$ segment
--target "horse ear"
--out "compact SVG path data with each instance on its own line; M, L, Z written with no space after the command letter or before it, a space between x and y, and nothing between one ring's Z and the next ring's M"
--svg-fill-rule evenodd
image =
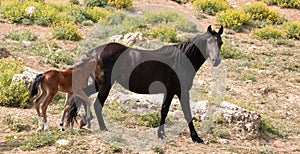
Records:
M211 25L209 25L207 31L212 34L212 30Z
M221 25L220 29L219 29L218 33L220 36L223 32L223 26Z

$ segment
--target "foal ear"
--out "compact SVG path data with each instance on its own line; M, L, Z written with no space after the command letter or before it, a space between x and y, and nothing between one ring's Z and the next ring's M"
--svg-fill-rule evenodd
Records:
M222 24L219 30L218 33L220 36L223 32L223 25Z
M212 34L213 30L212 32L212 28L210 24L207 29L208 32Z

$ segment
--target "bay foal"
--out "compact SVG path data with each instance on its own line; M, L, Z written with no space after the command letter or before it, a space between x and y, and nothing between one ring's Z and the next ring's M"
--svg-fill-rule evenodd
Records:
M66 99L64 107L64 112L61 121L61 129L63 129L64 116L68 107L70 97L77 96L84 100L85 103L87 103L87 108L86 113L87 115L85 120L88 122L88 126L90 126L89 122L91 117L90 110L91 103L89 99L86 95L83 90L88 84L88 79L91 74L93 75L95 71L97 63L96 59L91 58L84 60L79 64L73 68L71 68L64 70L49 70L41 74L37 75L33 83L31 91L31 97L37 96L34 102L34 105L37 112L38 118L38 131L47 130L50 134L49 126L47 120L47 115L46 113L48 106L58 91L67 93L66 95ZM41 112L39 111L41 107Z

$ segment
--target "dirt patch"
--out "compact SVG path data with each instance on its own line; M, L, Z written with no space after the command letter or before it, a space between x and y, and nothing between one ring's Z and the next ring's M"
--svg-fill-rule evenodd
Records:
M0 48L0 59L3 58L7 58L11 56L12 56L10 52L5 48Z

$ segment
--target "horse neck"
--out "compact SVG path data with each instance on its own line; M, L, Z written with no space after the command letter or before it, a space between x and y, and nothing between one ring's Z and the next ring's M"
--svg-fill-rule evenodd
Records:
M188 58L192 64L195 70L196 73L202 65L206 60L208 56L207 55L205 52L206 52L206 40L204 36L203 35L203 40L202 38L198 39L199 36L189 40L188 41L181 44L179 44L179 48L183 48L181 50Z

